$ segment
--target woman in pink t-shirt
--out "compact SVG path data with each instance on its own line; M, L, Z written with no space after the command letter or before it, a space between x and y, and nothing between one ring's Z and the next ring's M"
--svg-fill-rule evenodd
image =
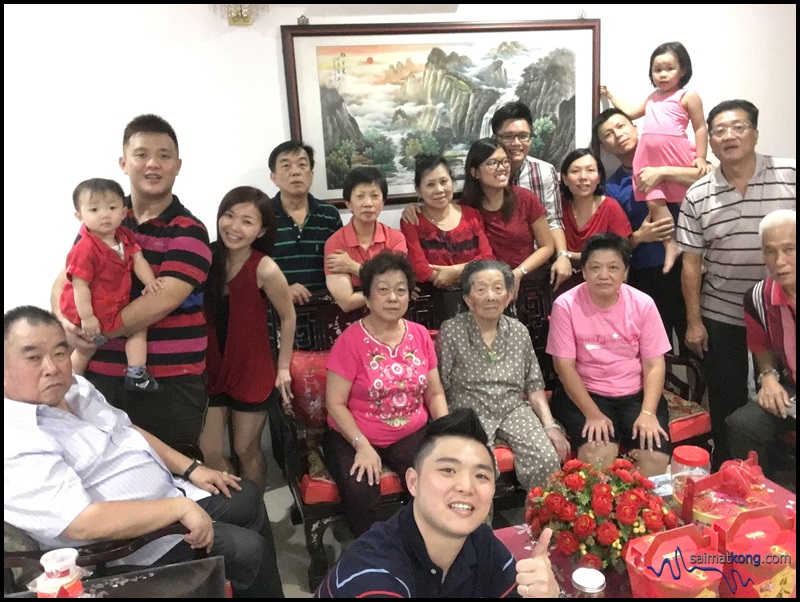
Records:
M437 369L437 360L432 340L426 328L404 319L414 281L414 271L405 254L384 251L361 265L360 276L369 314L349 327L336 339L327 361L326 404L329 428L323 439L325 463L339 489L345 516L355 538L366 530L378 519L381 467L385 463L396 472L405 488L405 474L420 446L429 417L436 419L448 413L445 397Z
M581 461L609 466L617 456L619 443L632 452L640 470L646 476L665 473L672 449L668 439L669 417L667 403L662 394L665 375L664 354L672 349L654 301L647 295L625 284L630 258L630 249L626 240L612 233L603 233L591 237L582 248L581 265L585 281L557 298L553 305L546 351L551 355L561 383L553 394L552 413L566 429Z

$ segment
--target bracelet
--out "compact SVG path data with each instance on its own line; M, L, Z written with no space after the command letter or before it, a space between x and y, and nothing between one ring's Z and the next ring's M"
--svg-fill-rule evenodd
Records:
M655 414L646 410L643 409L639 412L642 414L653 417L657 417Z
M761 386L763 378L770 375L775 375L776 379L780 380L780 374L776 368L770 368L759 373L757 380L759 386Z
M353 440L351 444L354 448L359 440L363 437L363 433L359 433Z

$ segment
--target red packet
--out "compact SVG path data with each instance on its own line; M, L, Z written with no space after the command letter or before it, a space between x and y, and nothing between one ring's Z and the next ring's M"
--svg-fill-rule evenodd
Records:
M682 506L682 519L684 523L699 521L710 525L717 520L738 515L742 511L770 506L774 503L762 481L763 474L759 466L755 452L751 452L747 460L735 460L724 462L718 472L698 480L688 479L682 496L675 494L676 499Z
M742 512L737 516L715 521L713 528L719 537L719 551L725 556L724 575L725 582L720 589L720 597L794 597L796 578L796 517L787 518L775 505Z
M637 598L654 598L718 597L723 573L723 565L717 549L717 534L708 527L699 528L692 524L682 527L636 538L628 542L625 552L625 561L633 595Z

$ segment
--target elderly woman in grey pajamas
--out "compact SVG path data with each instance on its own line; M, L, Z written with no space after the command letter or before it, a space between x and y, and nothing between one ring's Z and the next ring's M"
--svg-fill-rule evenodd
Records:
M507 264L493 260L476 260L466 266L461 279L463 294L469 310L444 322L437 338L439 369L449 408L470 407L476 411L491 441L504 440L514 451L516 475L524 488L543 485L548 476L559 467L569 451L569 443L559 426L552 417L544 391L544 383L528 331L521 322L503 314L511 300L515 282L512 271Z

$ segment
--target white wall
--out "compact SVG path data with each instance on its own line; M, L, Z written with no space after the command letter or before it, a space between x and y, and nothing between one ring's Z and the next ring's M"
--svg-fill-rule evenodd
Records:
M244 183L275 193L266 165L269 151L289 135L279 26L293 24L304 13L312 24L575 19L583 11L586 18L601 18L601 79L628 97L644 96L651 90L646 74L650 52L659 42L680 39L691 52L695 74L690 86L699 92L707 110L722 100L744 97L761 108L759 150L764 153L796 157L796 5L618 5L614 4L558 5L273 5L250 27L231 27L207 5L4 5L4 311L20 304L49 305L49 288L79 227L72 216L71 193L77 182L90 177L114 177L127 188L127 179L118 167L123 126L134 116L148 111L162 115L176 128L184 165L174 191L206 224L213 235L215 210L225 191ZM400 209L388 209L387 222L396 225Z

